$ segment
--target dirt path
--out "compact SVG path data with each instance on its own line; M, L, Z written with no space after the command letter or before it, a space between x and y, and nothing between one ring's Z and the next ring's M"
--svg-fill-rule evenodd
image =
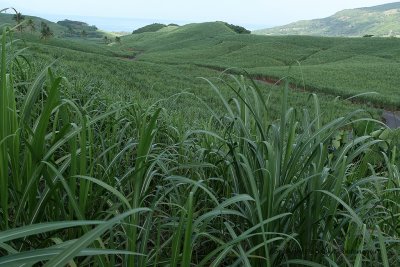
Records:
M393 129L400 128L400 111L391 111L383 109L382 108L383 112L381 120L382 120L388 127ZM253 80L261 82L266 84L273 85L279 85L283 82L282 81L272 77L251 77ZM224 68L199 64L195 64L196 66L205 68L221 72L226 70ZM308 92L307 87L303 88L300 88L293 84L289 84L289 86L292 90L296 90L302 92L306 92L307 90ZM120 59L134 61L144 52L142 51L136 55L132 58L122 58ZM356 102L355 98L354 100L353 98L352 102Z
M376 107L376 108L380 109L379 108L383 110L382 118L381 119L388 127L393 129L400 128L400 111L392 111L384 109L380 107ZM273 77L251 77L252 79L266 84L273 85L280 85L282 82L282 80L279 80ZM308 87L302 88L300 88L293 84L289 84L289 86L292 90L296 90L301 92L305 92L308 91ZM205 65L200 65L200 64L196 66L199 66L218 71L224 71L225 69L218 67L209 66ZM355 103L357 99L352 99L351 101Z
M118 56L119 59L126 61L134 61L138 60L138 59L144 52L140 50L134 50L139 52L132 55L122 56ZM127 50L130 51L135 51L133 50Z
M400 128L400 111L391 111L383 109L382 120L389 128L393 129ZM255 80L271 85L278 85L282 82L281 81L273 78L264 77L260 78L254 78ZM300 89L295 86L296 85L290 84L289 87L296 90L303 91L304 93L304 89Z
M400 112L395 112L384 110L383 114L382 116L384 120L388 127L393 128L400 128Z

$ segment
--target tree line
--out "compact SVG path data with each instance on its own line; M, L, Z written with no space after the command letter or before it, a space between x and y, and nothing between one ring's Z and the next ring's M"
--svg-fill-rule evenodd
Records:
M30 18L26 20L25 16L19 12L16 12L16 14L14 14L13 19L16 23L16 28L18 32L22 32L25 30L23 29L28 29L32 34L37 31L37 29L35 21L31 18ZM48 24L43 21L41 21L40 26L40 34L41 34L40 38L46 40L54 36L54 32L53 32ZM78 34L83 38L89 37L88 36L88 32L84 29ZM113 41L110 37L104 36L103 40L107 44L112 42ZM114 40L115 43L121 43L121 37L116 36ZM72 32L74 30L73 29L70 24L65 26L68 28L68 32ZM92 28L97 30L96 26L91 26Z
M33 33L37 31L37 30L35 22L31 17L27 20L25 20L25 16L23 15L19 12L17 12L13 17L13 19L16 23L16 27L17 31L21 32L26 28L28 28L32 34ZM45 39L45 40L53 36L54 34L53 32L50 28L46 23L42 21L41 24L40 31L41 35L41 39Z

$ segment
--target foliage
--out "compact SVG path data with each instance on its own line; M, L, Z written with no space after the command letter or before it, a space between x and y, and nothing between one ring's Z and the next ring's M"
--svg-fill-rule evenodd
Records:
M57 24L61 26L65 29L67 29L65 32L67 37L84 37L97 38L101 38L102 34L95 25L91 26L84 22L65 19L66 20L58 21ZM82 35L82 33L85 33L85 36Z
M226 26L231 29L235 32L241 34L249 34L252 32L248 30L241 26L225 23Z
M193 101L193 97L200 97L215 109L222 111L214 94L205 89L202 81L195 78L200 76L213 77L221 73L212 69L195 66L188 64L155 64L141 60L146 54L138 50L126 48L126 37L123 37L121 45L115 46L105 46L103 40L91 41L80 39L66 41L54 38L47 41L45 46L33 39L27 43L30 48L27 52L30 58L43 60L49 64L57 59L57 70L71 78L73 84L90 86L113 98L132 99L141 103L151 103L167 97L171 98L158 103L169 111L171 120L183 120L190 124L196 125L208 121L209 111L205 109L201 102ZM320 94L320 99L325 108L323 120L328 121L335 117L340 116L360 107L362 105L353 105L349 102L335 100L335 96ZM270 116L275 118L279 112L279 93L273 85L259 83L266 97L271 99ZM294 91L289 100L291 105L304 107L309 106L306 93L299 91ZM223 92L228 98L231 94L225 87ZM379 117L375 110L369 109L375 117Z
M54 35L52 31L48 25L46 23L42 22L41 25L41 39L47 40L48 39Z
M44 19L38 17L25 15L25 19L22 23L23 27L27 27L31 34L35 35L40 36L41 23L43 22L47 24L52 30L54 32L54 36L62 36L67 30L66 28L60 25ZM4 26L5 25L9 26L13 26L15 21L12 14L0 13L0 27ZM27 25L30 19L31 20L33 21L36 29L37 29L37 33L36 34L34 30L32 33L32 29Z
M103 39L105 44L108 44L109 42L109 38L106 36L104 36Z
M25 20L25 15L24 17L21 13L17 12L15 12L17 13L13 15L13 18L16 22L17 26L17 30L20 32L22 32L22 31L24 27L25 26L21 23Z
M296 86L300 88L306 87L308 91L316 91L347 98L357 94L365 94L359 97L365 102L372 102L375 106L395 109L400 107L400 98L397 89L400 79L398 72L400 55L399 51L400 39L396 38L334 38L299 36L272 36L242 35L234 34L221 23L203 23L185 25L167 32L159 32L151 34L125 36L123 47L146 51L139 58L143 61L155 62L159 64L194 64L218 70L233 69L244 69L255 78L269 78L276 81L288 74L288 68L297 81ZM376 92L379 94L366 94L370 92Z
M400 6L399 2L370 7L353 9L347 9L339 12L327 18L301 21L291 23L287 25L266 29L259 30L252 32L257 34L278 35L305 35L328 36L336 36L359 37L367 35L381 36L400 36L400 27L398 23L400 16L399 10Z
M34 21L32 21L34 20L30 18L30 20L29 18L26 24L26 26L30 28L31 33L35 32L36 30L36 26Z
M143 27L137 29L132 32L132 34L138 34L148 32L155 32L165 27L167 27L167 25L159 23L152 23L154 24L147 25Z
M105 84L103 91L84 80L106 75L109 80L116 79L123 87L118 71L126 78L134 65L136 77L148 67L145 77L156 72L164 89L167 79L181 80L182 76L174 77L173 73L188 72L189 66L169 69L145 62L136 65L101 54L107 52L92 45L93 54L49 45L32 47L36 57L61 53L65 58L63 65L55 65L72 80L56 75L48 66L36 74L26 56L19 56L23 51L17 49L4 33L2 37L0 87L0 253L0 265L91 266L276 266L280 265L333 266L395 266L399 265L400 179L395 151L389 142L384 142L382 133L356 133L351 130L354 123L375 123L359 111L349 112L326 123L322 123L323 110L316 95L311 95L312 109L295 110L289 107L289 82L283 88L273 88L281 97L276 119L269 118L274 98L269 100L257 85L239 76L222 76L213 82L203 79L198 91L212 91L213 98L204 99L202 106L211 116L209 123L200 128L186 128L185 120L170 121L171 114L160 107L160 101L149 106L143 101L134 104L127 90L115 91ZM186 113L199 101L191 94L191 105L181 106ZM151 92L146 83L138 82L143 91ZM104 66L103 71L92 65ZM105 64L92 64L101 60Z
M74 21L66 19L62 21L58 21L57 24L59 24L65 27L71 27L75 28L82 27L89 27L89 25L87 23L79 21ZM94 30L96 30L98 29L94 26L93 25Z

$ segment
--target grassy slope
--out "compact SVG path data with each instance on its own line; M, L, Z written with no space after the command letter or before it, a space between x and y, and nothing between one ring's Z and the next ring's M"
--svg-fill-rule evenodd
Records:
M398 22L400 18L400 2L392 3L373 7L343 10L329 17L321 19L309 20L295 22L287 25L255 31L254 33L272 35L311 35L334 36L362 36L368 34L379 36L393 36L400 35L400 26Z
M335 95L349 96L373 91L381 94L377 96L369 96L365 98L372 101L379 105L395 107L400 107L400 97L397 93L397 86L400 82L400 78L398 74L400 55L400 40L396 39L374 38L327 38L321 37L287 36L281 37L275 36L239 35L232 33L218 24L198 24L171 30L167 32L140 34L123 38L123 49L134 51L141 54L137 59L141 61L169 64L193 64L209 66L220 69L231 68L243 68L254 76L265 76L279 78L289 74L295 77L299 83L305 82L310 88L317 88L321 91ZM215 36L215 31L221 32Z
M40 32L41 22L43 22L47 24L53 32L55 36L59 36L63 34L66 30L66 28L58 24L39 17L23 15L25 16L25 21L29 20L27 19L31 19L34 21L37 33L38 32ZM16 23L13 19L13 14L8 14L0 13L0 25L14 26ZM30 30L26 30L24 31L28 31Z
M400 41L396 39L364 38L354 38L350 39L340 38L305 37L296 36L270 37L251 35L238 35L221 22L192 24L179 27L172 27L162 31L124 36L121 45L106 46L101 39L92 39L70 38L67 42L63 39L55 38L48 41L46 45L57 47L62 47L79 51L129 59L135 58L139 61L149 62L166 65L177 64L206 66L219 69L234 68L243 68L255 77L259 76L280 78L289 74L296 78L298 84L303 84L303 79L307 86L335 96L340 95L347 97L360 93L375 91L381 94L377 96L368 96L364 98L379 105L391 108L398 108L400 104L400 97L397 93L397 86L400 82L400 77L397 73L400 57ZM43 43L38 42L38 37L27 35L23 38L40 47ZM55 53L56 58L63 56L63 52ZM291 65L291 71L287 72Z
M46 23L50 28L54 34L54 36L58 38L63 37L68 37L69 33L68 28L57 23L52 22L42 18L33 16L30 16L23 14L26 22L29 19L31 19L34 21L36 30L34 34L39 35L41 27L42 22ZM87 32L89 36L101 36L113 37L116 35L99 30L94 31L88 26L84 26L80 28L75 26L74 30L77 35L83 29ZM13 19L13 14L8 14L0 13L0 26L5 25L10 26L14 26L16 22ZM25 32L30 32L30 29L24 29Z
M193 101L193 94L218 110L222 107L206 82L198 77L205 77L210 78L219 76L220 72L207 67L202 67L197 64L211 64L214 58L216 64L229 67L225 62L231 60L233 65L236 61L229 57L229 48L234 52L239 47L251 42L255 45L262 46L253 40L262 38L255 36L240 36L234 33L222 23L207 23L205 24L194 24L156 33L146 33L123 38L122 43L107 47L101 40L66 39L68 40L54 38L44 42L31 35L22 35L29 49L28 53L34 57L43 59L40 67L57 60L56 65L60 70L59 74L66 75L76 87L77 91L89 87L106 95L111 98L128 99L135 99L144 105L184 92L178 99L172 98L161 103L173 116L169 116L173 120L183 120L203 123L210 115L205 105L198 101ZM344 114L358 107L349 105L345 102L333 102L335 96L321 95L321 100L326 108L325 121ZM276 88L265 84L260 84L264 91L271 99L271 116L275 117L280 108L278 104L280 95ZM290 100L292 105L303 107L309 105L308 94L293 92ZM242 57L242 66L250 65L251 61ZM223 42L218 46L210 50L210 45L216 42ZM296 45L288 43L288 49ZM299 52L295 56L300 56L304 52ZM291 55L285 55L288 61ZM280 55L277 47L276 56ZM132 60L136 55L139 60ZM280 63L280 59L272 61ZM224 92L229 92L225 86ZM261 63L255 66L264 66Z
M282 265L335 266L380 266L399 266L399 177L397 152L378 140L388 131L378 131L369 136L350 135L356 138L348 141L347 134L338 130L347 128L355 118L349 111L357 107L345 102L334 102L332 96L321 96L321 112L338 120L321 128L316 110L307 110L307 93L290 92L291 105L302 108L298 113L288 108L285 95L277 87L263 86L262 91L271 97L265 106L260 95L240 82L230 85L241 91L235 100L224 85L221 94L229 97L219 99L207 83L194 77L219 75L214 70L196 65L196 61L212 62L213 55L220 64L241 55L235 48L239 39L245 47L247 42L218 25L206 24L179 28L180 39L173 34L146 36L131 42L126 38L121 45L108 46L86 40L50 40L44 43L31 36L22 35L35 71L57 59L53 66L58 73L67 77L68 81L49 74L45 80L31 83L35 77L28 66L21 71L16 63L9 75L2 71L0 89L17 88L0 100L0 184L0 240L0 265L9 266L11 260L19 261L16 265L48 262L46 266L63 266L67 264L79 266L278 266ZM273 61L281 62L281 68L290 61L313 52L315 39L303 39L302 45L287 37L276 46ZM203 128L206 132L184 131L193 119L210 118L208 110L194 95L225 115L220 122L216 119ZM159 117L156 109L148 106L183 90L193 93L177 99L172 98L155 105L165 107ZM92 227L73 228L77 219L108 221L89 231ZM93 257L94 250L82 250L86 247L113 249L107 257ZM152 210L124 219L128 214L124 211L146 206ZM205 33L202 28L222 30L223 39ZM73 221L67 225L60 226L37 224L57 221ZM128 258L123 255L126 250L140 254ZM218 48L225 57L219 58L213 48ZM233 48L231 53L225 52L226 44ZM203 34L201 42L193 31ZM269 120L271 113L281 120ZM344 119L337 119L338 114L349 115ZM222 101L230 102L223 111ZM321 39L328 48L330 40ZM173 43L165 50L166 41ZM54 242L62 249L54 250ZM221 46L211 46L216 40ZM134 55L141 60L128 59ZM189 61L192 52L196 57Z

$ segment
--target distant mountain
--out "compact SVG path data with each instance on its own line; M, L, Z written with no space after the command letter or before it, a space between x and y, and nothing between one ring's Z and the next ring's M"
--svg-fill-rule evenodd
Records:
M56 23L50 21L39 17L31 16L23 14L25 22L32 18L34 25L35 32L31 27L24 26L23 31L26 32L31 32L34 34L40 34L41 24L45 23L49 26L55 37L78 37L83 36L91 38L101 38L104 36L113 37L114 34L107 33L100 30L95 26L91 26L84 22L68 20L59 21ZM16 23L13 19L13 14L0 13L0 30L4 26L9 26L11 27L16 25Z
M167 25L159 23L152 23L154 24L147 25L143 27L137 29L132 32L132 34L138 34L148 32L155 32L166 27L167 27Z
M350 37L363 36L379 36L384 37L395 36L400 37L400 2L396 2L377 6L343 10L329 17L320 19L298 21L287 25L277 27L254 31L253 34L272 35L307 35L330 36L346 36Z
M135 44L135 49L139 48L139 50L145 49L162 50L187 48L189 44L194 45L199 43L203 43L207 40L211 40L221 36L237 35L237 33L226 25L224 22L206 22L204 23L193 23L180 26L172 26L164 27L157 31L133 34L124 37L123 42L124 44L133 43Z
M100 38L104 35L102 32L98 31L97 27L93 25L91 26L84 22L65 19L66 20L58 21L57 24L62 26L66 28L64 31L63 35L67 37L78 37L83 35L88 37L95 38Z
M179 27L179 25L175 24L167 24L169 25L157 23L152 23L154 24L147 25L143 27L137 29L132 32L132 34L138 34L148 32L156 32L158 31L167 29L168 30L173 29L177 27ZM214 22L216 23L215 25L223 24L230 29L235 32L241 34L247 34L251 33L250 31L241 26L227 23L228 22L219 21Z
M61 34L65 31L65 27L62 26L55 23L39 17L31 16L23 14L22 15L24 16L24 20L26 21L30 19L32 19L34 23L35 32L40 32L41 24L42 23L46 23L54 33L57 36ZM15 14L12 14L0 13L0 28L3 26L7 26L12 27L16 25L16 23L13 18ZM32 30L25 28L24 26L24 31L29 32Z

